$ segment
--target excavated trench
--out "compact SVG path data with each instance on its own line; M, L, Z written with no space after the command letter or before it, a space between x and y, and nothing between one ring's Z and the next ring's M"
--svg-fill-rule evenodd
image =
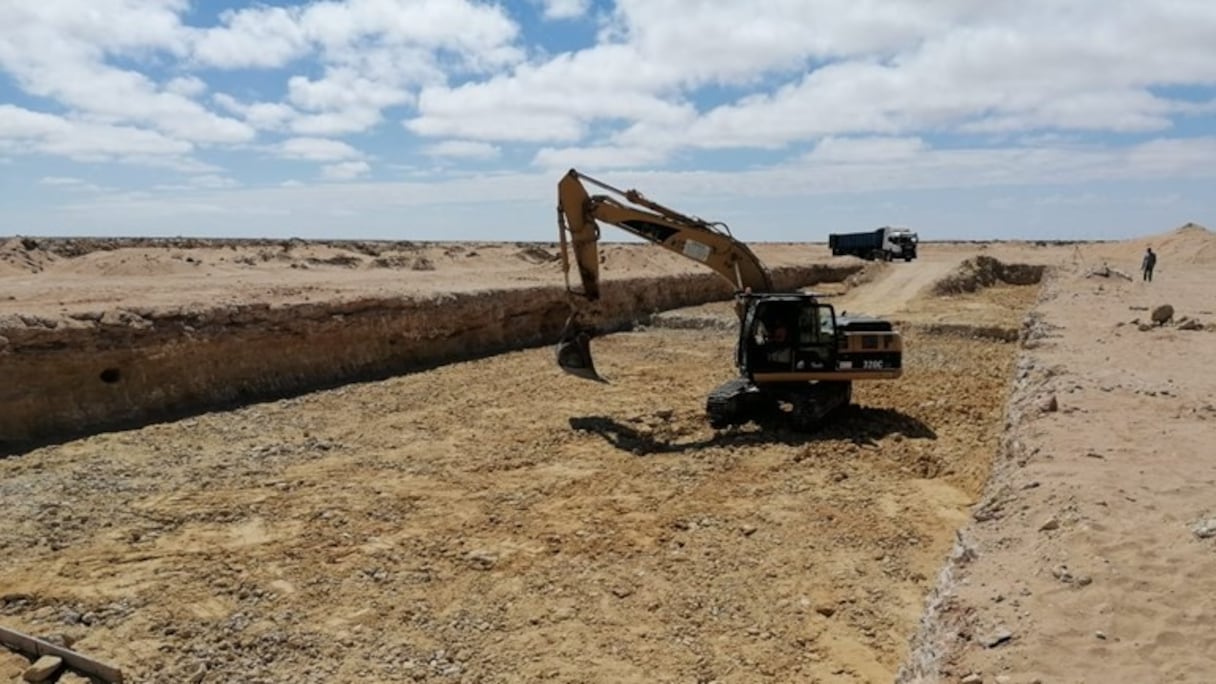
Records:
M0 600L0 613L38 633L60 628L54 611L67 608L103 621L87 630L84 648L139 675L155 672L185 681L195 672L268 681L479 677L511 672L525 679L756 681L892 681L897 671L925 658L924 633L913 638L934 580L999 448L1016 347L984 328L1016 326L1038 288L994 288L936 302L953 311L1006 312L998 317L953 316L950 328L931 331L909 320L909 373L898 383L867 383L841 422L811 437L775 432L713 433L703 422L701 393L727 371L732 337L710 331L655 330L607 336L599 342L613 382L588 394L534 350L148 428L135 433L105 434L0 463L19 507L0 547L14 591ZM59 325L77 336L74 349L47 346L54 338L46 326L28 325L1 356L78 358L80 369L54 386L66 394L178 374L177 397L193 387L197 407L220 392L296 392L336 365L350 378L550 342L565 319L564 291L533 288L420 299L198 312L118 312ZM652 312L699 305L730 295L712 276L615 281L601 312L600 327L625 329L637 320L664 327ZM828 272L782 271L782 288L831 278ZM78 487L79 496L61 503L65 487Z
M185 307L175 309L131 308L75 314L58 319L34 316L10 316L0 327L0 373L9 380L0 389L0 452L18 450L40 442L52 442L107 429L130 427L217 408L267 400L555 342L570 312L566 292L557 286L446 294L423 298L375 298L272 306L256 303L215 308ZM656 312L730 298L732 288L712 273L615 280L595 308L591 323L603 331L622 330ZM842 281L862 266L814 264L773 269L778 289L794 289L820 283Z

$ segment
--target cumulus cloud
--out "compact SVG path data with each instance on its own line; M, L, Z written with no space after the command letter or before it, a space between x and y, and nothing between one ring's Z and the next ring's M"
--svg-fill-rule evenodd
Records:
M501 151L499 147L484 142L461 140L450 140L427 146L423 149L428 156L463 159L492 159L498 157Z
M73 177L53 176L46 176L39 179L39 184L45 185L60 186L82 185L87 182L81 179Z
M922 139L913 137L909 138L886 137L852 138L829 137L820 140L806 156L809 161L817 161L843 163L854 162L895 161L914 158L929 150Z
M286 158L319 161L331 161L362 158L363 154L348 144L337 140L321 138L298 137L283 141L277 148L280 155Z
M613 143L622 147L675 146L695 149L776 148L825 136L866 134L901 135L952 128L977 134L1053 130L1142 132L1168 129L1176 115L1203 109L1203 104L1171 99L1152 90L1156 86L1216 83L1216 61L1207 57L1216 38L1216 6L1194 0L1162 4L1134 3L1112 7L1097 0L1072 3L1066 11L1054 3L957 3L764 0L744 6L672 0L620 0L598 45L518 66L511 73L453 87L438 84L424 89L407 128L420 135L542 142L578 142L597 127L607 127ZM740 97L690 112L690 103L706 85L739 87ZM542 119L546 127L507 127L496 133L490 124L497 115L514 124ZM1073 28L1080 20L1093 29L1078 33Z
M51 99L91 119L108 123L141 125L183 141L215 143L243 142L253 138L253 130L241 122L214 114L180 91L188 82L183 80L163 89L141 72L108 64L108 55L136 54L150 49L176 54L187 41L177 17L186 4L177 0L156 0L144 3L127 0L100 0L87 4L64 1L55 2L5 3L0 6L0 25L7 27L0 34L0 68L9 73L22 90L35 96Z
M588 12L591 6L590 0L541 0L542 15L545 19L554 20L574 19L582 16Z
M600 146L555 148L547 147L539 150L533 160L533 165L549 170L564 169L574 167L599 168L641 167L664 162L667 156L666 150L656 147L645 148L610 146Z
M226 10L220 17L221 27L194 31L192 46L194 59L205 65L225 69L248 68L275 68L284 66L294 59L304 56L309 50L309 39L300 25L300 11L296 8L256 6L240 10Z
M223 12L204 26L188 0L45 0L0 3L0 75L16 87L17 97L0 106L0 150L6 160L38 155L171 168L188 175L181 186L236 193L242 171L217 169L208 161L268 153L275 158L316 162L323 180L355 180L369 175L372 144L377 164L443 160L425 168L505 168L522 159L543 174L568 166L636 171L684 168L701 160L740 165L761 192L809 192L814 188L899 187L1068 181L1072 178L1191 177L1212 149L1211 139L1197 136L1216 109L1216 4L1202 0L1165 0L1155 3L923 0L757 0L751 3L710 3L693 0L530 0L531 7L474 0L306 0L294 3L256 3ZM559 22L594 15L596 31L574 49L561 49L511 11ZM544 30L559 31L572 25L544 24Z
M322 167L322 176L325 180L342 181L351 180L366 174L370 171L370 166L367 162L361 161L349 161L326 165Z
M32 111L11 105L0 105L0 142L4 142L8 147L66 157L81 161L100 161L113 160L185 168L195 164L187 157L195 148L190 142L171 138L155 131L131 127L77 120L55 115Z

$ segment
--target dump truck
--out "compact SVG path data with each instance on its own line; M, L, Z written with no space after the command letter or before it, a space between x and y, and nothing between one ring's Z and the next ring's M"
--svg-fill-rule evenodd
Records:
M906 228L886 226L872 231L849 233L829 234L829 246L834 256L851 255L870 260L890 261L894 259L913 260L917 256L918 234Z

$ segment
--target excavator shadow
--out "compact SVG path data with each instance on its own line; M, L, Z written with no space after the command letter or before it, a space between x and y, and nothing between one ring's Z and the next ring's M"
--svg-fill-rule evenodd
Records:
M759 430L734 428L718 431L711 438L694 441L670 440L644 433L613 418L602 416L573 417L568 420L572 429L596 433L616 448L641 456L655 454L678 453L718 446L738 446L764 444L782 444L792 446L825 441L848 441L861 444L872 444L885 437L898 434L910 439L937 439L937 434L929 425L914 417L892 409L864 407L854 405L834 411L812 431L793 430L785 419L778 417L761 422Z

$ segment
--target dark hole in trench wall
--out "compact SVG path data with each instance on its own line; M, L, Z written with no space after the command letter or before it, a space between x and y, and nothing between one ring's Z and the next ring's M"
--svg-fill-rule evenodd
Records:
M121 371L117 368L107 368L102 370L99 376L100 380L104 383L111 384L119 382L121 379Z

